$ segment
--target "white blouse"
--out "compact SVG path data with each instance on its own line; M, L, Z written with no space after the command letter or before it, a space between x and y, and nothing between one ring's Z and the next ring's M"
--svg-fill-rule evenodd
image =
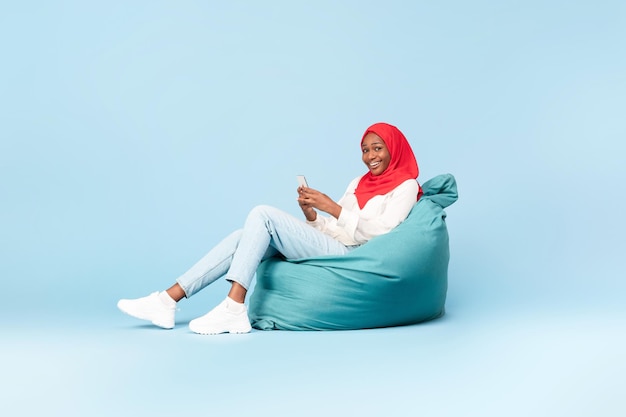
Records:
M363 244L374 237L388 232L405 220L416 201L419 187L415 179L406 180L387 194L372 197L361 210L354 192L361 178L360 176L350 182L345 193L338 202L342 209L338 219L331 216L322 216L318 215L315 221L306 221L312 226L348 246Z

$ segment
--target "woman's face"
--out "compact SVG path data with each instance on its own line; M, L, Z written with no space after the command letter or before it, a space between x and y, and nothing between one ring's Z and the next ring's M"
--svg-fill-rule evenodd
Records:
M387 168L390 162L391 157L385 143L379 136L374 133L370 132L364 138L362 142L362 159L372 174L376 176L382 174Z

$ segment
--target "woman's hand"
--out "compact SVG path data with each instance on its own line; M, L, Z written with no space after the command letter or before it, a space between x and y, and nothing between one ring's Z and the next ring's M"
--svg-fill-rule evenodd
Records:
M306 188L301 186L297 190L298 194L298 198L297 200L302 211L308 221L315 221L317 217L317 214L313 207L306 201L303 192Z
M298 202L303 213L307 221L315 221L317 217L317 214L315 210L311 206L306 203L299 197L298 198Z
M317 214L314 209L320 210L329 214L336 218L338 218L341 212L341 206L339 205L326 195L312 188L300 187L298 189L299 198L298 196L298 202L307 220L313 221L317 218Z

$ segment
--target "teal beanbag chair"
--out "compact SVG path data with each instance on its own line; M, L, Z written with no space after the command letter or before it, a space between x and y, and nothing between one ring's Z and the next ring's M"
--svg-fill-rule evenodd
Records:
M414 207L405 221L388 233L374 238L346 255L289 260L276 257L263 261L257 271L257 281L249 305L249 316L253 327L262 330L345 330L407 325L436 318L444 314L449 256L449 244L444 209L457 200L456 182L452 174L438 175L422 185L424 194Z

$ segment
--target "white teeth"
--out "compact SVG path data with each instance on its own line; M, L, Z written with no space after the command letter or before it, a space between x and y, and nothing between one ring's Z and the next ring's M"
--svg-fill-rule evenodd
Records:
M381 163L379 162L372 162L374 163L370 163L371 168L372 167L375 167L379 165Z

